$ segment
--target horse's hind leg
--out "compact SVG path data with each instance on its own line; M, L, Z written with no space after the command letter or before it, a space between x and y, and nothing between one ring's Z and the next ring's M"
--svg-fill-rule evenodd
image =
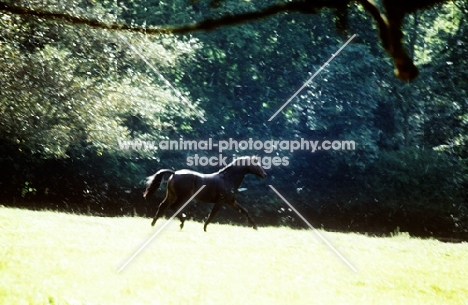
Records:
M186 219L186 215L183 213L179 213L179 215L177 216L181 223L180 224L180 230L182 230L184 226L184 223Z
M176 198L174 194L169 190L168 189L165 199L161 202L155 215L151 224L153 226L154 226L158 218L162 216L167 208L174 202Z
M166 196L166 198L161 202L155 215L152 221L151 225L154 226L158 218L162 216L167 208L170 204L168 196Z
M230 202L230 206L237 210L248 218L249 223L252 225L255 230L257 230L258 229L255 223L251 217L249 216L248 211L244 208L236 201L235 201L231 203Z
M177 199L171 207L172 210L177 211L185 204L186 204L190 197L178 197ZM184 226L184 223L186 219L186 215L180 211L177 216L177 217L180 221L180 229L182 230Z

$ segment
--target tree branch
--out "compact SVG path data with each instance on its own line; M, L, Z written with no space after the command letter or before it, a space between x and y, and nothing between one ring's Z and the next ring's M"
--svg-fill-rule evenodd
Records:
M277 3L258 11L235 14L230 14L214 19L209 18L193 24L173 27L162 28L133 26L120 23L107 23L96 20L60 13L22 7L11 5L0 1L0 11L12 14L30 16L46 19L57 20L80 25L86 25L93 28L111 30L128 31L153 35L158 34L185 34L196 31L208 31L227 26L235 25L266 18L286 12L294 12L308 14L314 14L325 8L332 8L336 10L338 15L344 18L348 6L351 1L356 1L361 4L374 20L377 25L382 45L393 59L395 64L395 73L398 78L405 81L414 80L418 75L419 71L409 56L403 45L402 21L406 15L450 0L415 0L411 1L401 0L383 0L385 14L378 8L372 0L298 0L293 2ZM345 25L339 24L340 28Z

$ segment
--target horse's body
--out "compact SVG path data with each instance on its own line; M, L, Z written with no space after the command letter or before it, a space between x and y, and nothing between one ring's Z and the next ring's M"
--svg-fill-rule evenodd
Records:
M266 175L256 157L243 157L237 159L222 169L215 173L209 174L203 174L190 170L185 169L176 171L165 169L160 170L148 179L148 186L144 194L144 198L147 199L159 188L164 174L171 174L167 182L166 198L161 202L152 222L153 227L158 218L163 215L166 209L171 206L175 209L179 209L184 204L204 185L206 186L198 193L194 199L199 202L214 203L213 209L205 222L204 227L205 232L208 224L217 213L223 203L234 208L246 216L253 227L257 228L254 222L243 207L236 201L237 191L243 180L246 174L253 174L264 179ZM183 227L185 218L181 215L179 215L181 230Z

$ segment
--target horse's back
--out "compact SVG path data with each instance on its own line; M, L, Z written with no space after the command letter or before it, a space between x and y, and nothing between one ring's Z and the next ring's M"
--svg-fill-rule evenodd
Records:
M192 187L199 188L203 185L211 182L211 181L216 179L214 174L204 174L191 170L186 169L182 169L175 172L172 178L173 183L177 188L181 187L184 188L189 186Z
M186 169L181 169L183 170L178 170L174 173L175 175L186 176L193 176L202 177L206 175L192 170Z
M217 173L209 174L204 174L191 170L186 169L182 169L175 172L171 179L170 186L178 194L193 194L205 184L205 187L196 198L198 200L212 202L217 200L217 196L225 191L224 182Z

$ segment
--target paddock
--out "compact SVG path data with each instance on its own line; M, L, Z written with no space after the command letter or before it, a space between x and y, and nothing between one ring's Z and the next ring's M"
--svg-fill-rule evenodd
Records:
M200 223L187 221L184 230L180 231L178 221L173 221L120 273L116 272L122 263L164 223L163 218L154 228L148 225L148 219L137 217L108 218L4 208L0 208L0 304L396 304L465 304L468 298L466 261L468 257L468 243L455 244L412 238L403 233L390 238L378 238L355 234L320 232L356 266L356 273L345 264L310 230L294 230L287 228L260 227L257 232L248 227L212 224L212 230L203 233Z

